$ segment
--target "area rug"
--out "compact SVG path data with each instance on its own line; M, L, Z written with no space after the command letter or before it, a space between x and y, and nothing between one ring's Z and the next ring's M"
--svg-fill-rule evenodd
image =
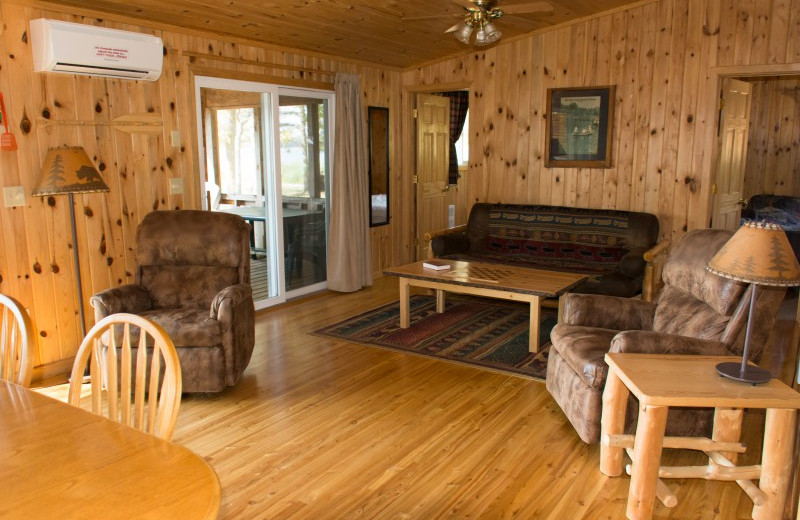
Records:
M316 330L314 334L352 342L438 358L542 380L545 378L550 331L557 321L555 309L543 308L541 314L540 337L540 351L536 354L528 353L530 307L526 304L479 298L467 298L448 295L445 312L441 314L436 313L434 296L413 295L410 300L410 328L404 329L399 328L399 302L390 303L335 324Z

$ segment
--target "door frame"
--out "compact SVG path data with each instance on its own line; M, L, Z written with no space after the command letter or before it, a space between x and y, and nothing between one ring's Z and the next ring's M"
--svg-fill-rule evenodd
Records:
M445 83L404 85L402 89L402 107L401 114L402 142L409 144L401 155L401 171L407 172L401 184L401 200L412 201L409 209L413 215L412 219L401 220L402 229L400 229L401 236L405 239L404 251L408 252L408 257L403 259L403 263L413 261L418 248L415 242L417 225L416 220L417 211L416 202L416 188L413 181L416 173L416 123L413 112L416 108L416 94L424 93L428 94L433 93L458 90L467 90L472 93L473 80L468 80ZM478 128L477 124L473 126L473 118L477 117L476 110L469 110L470 128ZM470 156L472 156L473 140L468 137ZM467 196L466 200L470 200Z
M265 193L265 217L275 222L283 222L282 204L277 202L282 200L280 176L280 133L266 123L270 121L279 125L279 95L293 95L323 98L327 101L328 127L326 194L328 192L325 214L326 224L329 220L331 196L330 189L331 181L330 177L333 173L335 133L335 95L333 91L268 83L252 80L243 80L212 76L195 75L193 77L196 115L194 122L198 147L198 173L200 193L205 193L206 169L206 153L203 136L205 131L203 121L201 88L238 90L271 95L270 106L261 110L262 140L269 149L262 148L263 185ZM275 252L275 258L269 273L270 279L277 281L277 295L271 298L255 301L255 309L260 310L284 303L290 299L326 289L328 280L287 292L285 278L283 225L277 226L267 226L267 250ZM201 195L201 206L204 210L208 209L205 195Z
M713 117L708 120L704 140L704 149L711 152L704 154L703 163L703 169L704 175L700 182L702 200L706 201L705 206L698 214L695 220L690 221L690 229L704 228L709 227L712 213L714 195L711 188L717 179L717 169L719 153L719 148L717 142L717 129L720 123L719 104L719 93L722 86L722 80L729 77L738 79L765 76L791 76L800 75L800 63L785 63L783 64L747 65L735 66L719 66L710 68L706 103L708 107L713 107Z

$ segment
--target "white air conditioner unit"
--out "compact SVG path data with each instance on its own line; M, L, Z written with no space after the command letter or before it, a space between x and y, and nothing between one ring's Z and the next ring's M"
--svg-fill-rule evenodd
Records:
M35 71L45 71L154 81L161 77L163 54L163 44L160 38L150 35L46 19L36 19L31 21L31 39Z

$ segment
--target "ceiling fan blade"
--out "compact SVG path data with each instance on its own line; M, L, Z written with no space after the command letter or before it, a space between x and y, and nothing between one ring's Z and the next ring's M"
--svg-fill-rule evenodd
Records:
M553 11L553 7L551 3L547 1L538 1L536 2L532 2L521 4L502 5L498 6L505 14L521 14L543 12L549 12Z

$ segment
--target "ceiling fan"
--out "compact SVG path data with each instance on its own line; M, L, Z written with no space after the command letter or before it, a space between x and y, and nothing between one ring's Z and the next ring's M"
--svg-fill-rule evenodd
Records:
M463 8L464 13L452 13L403 18L406 20L428 19L458 15L464 16L464 20L446 30L445 33L453 32L456 39L465 44L469 44L471 36L475 31L475 45L481 46L493 43L500 39L502 34L492 22L506 14L519 14L543 12L549 12L553 10L553 6L547 1L538 1L521 4L514 4L499 8L495 0L452 0Z

